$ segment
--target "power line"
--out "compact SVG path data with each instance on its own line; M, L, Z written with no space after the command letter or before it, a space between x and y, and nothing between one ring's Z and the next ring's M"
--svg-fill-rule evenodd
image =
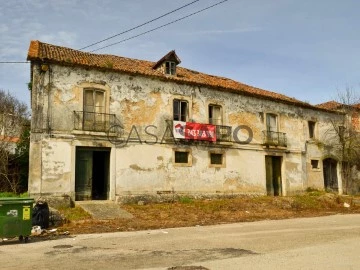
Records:
M30 61L25 61L27 62L21 61L0 61L0 64L13 64L26 63L30 63Z
M91 47L95 45L103 42L113 38L131 31L141 27L145 25L155 21L168 15L173 13L177 11L193 4L196 2L200 1L201 0L197 0L180 7L176 9L166 13L158 17L146 22L141 24L137 26L124 31L118 34L111 36L100 41L96 42L84 47L83 47L78 50L82 50Z
M159 29L177 22L192 16L199 13L216 6L228 1L229 0L224 0L217 3L200 10L183 17L160 26L144 32L134 36L119 41L99 48L91 51L89 52L94 52L111 46L127 41L137 37L141 36Z

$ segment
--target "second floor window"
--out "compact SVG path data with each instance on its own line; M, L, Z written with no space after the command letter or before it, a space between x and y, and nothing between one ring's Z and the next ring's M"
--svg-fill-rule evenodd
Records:
M278 132L277 121L277 115L273 114L266 114L266 131L269 132Z
M215 125L222 125L222 110L221 106L217 105L210 104L209 107L209 123Z
M312 121L308 121L309 137L311 139L315 138L315 126L316 122Z
M173 120L176 121L182 121L186 122L188 119L188 102L184 100L174 99L173 102Z
M105 131L107 123L105 115L105 92L100 90L94 89L84 89L83 112L83 130L100 131Z
M96 113L105 113L105 97L104 91L93 89L85 89L84 94L84 110L85 112Z

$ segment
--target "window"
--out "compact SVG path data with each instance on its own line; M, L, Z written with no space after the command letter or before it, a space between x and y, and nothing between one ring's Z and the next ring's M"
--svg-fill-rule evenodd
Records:
M85 89L84 94L84 111L88 112L97 113L104 113L105 111L105 104L104 91L100 90L92 89Z
M188 160L189 152L183 152L175 151L175 163L188 163Z
M182 121L186 122L188 118L188 103L187 101L175 99L174 101L173 99L173 120L176 121Z
M220 165L222 164L223 154L213 153L211 153L210 156L210 164L215 165Z
M339 133L338 131L339 137L341 142L344 142L345 128L346 130L345 126L340 126L338 127Z
M273 114L266 114L266 130L269 132L276 132L278 131L277 124L277 115Z
M173 154L174 165L179 166L191 166L192 164L191 150L189 149L174 149Z
M315 126L316 122L312 121L308 121L309 137L311 139L315 138Z
M101 90L93 89L84 89L84 97L83 126L84 130L104 131L106 129L105 108L105 92Z
M222 125L222 110L221 106L217 105L210 104L209 107L209 123L215 125Z
M176 71L176 63L174 62L169 61L165 62L165 73L171 75L175 75Z
M311 165L312 169L319 169L319 160L311 160Z
M225 167L225 156L224 152L212 151L210 153L209 151L210 165L208 166L213 167Z

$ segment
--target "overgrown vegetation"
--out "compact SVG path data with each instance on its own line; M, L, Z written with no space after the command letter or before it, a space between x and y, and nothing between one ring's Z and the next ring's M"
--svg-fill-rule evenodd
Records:
M26 191L27 189L28 160L30 123L29 122L29 112L26 104L22 103L9 93L0 89L0 192L9 192L20 193Z
M62 208L57 209L65 218L68 221L77 221L91 218L91 215L84 210L80 207L75 207L71 208L66 207Z
M29 197L28 193L26 192L19 194L11 192L0 192L0 198L9 197L15 197L24 198Z
M135 217L131 219L98 220L90 218L87 214L76 208L67 209L63 213L69 221L60 229L74 233L92 233L141 230L154 229L161 229L173 227L199 226L238 222L242 222L255 221L269 219L282 219L304 217L318 216L341 213L360 213L360 207L353 203L355 197L345 196L340 196L336 194L315 190L312 190L302 195L283 197L258 196L252 197L247 196L234 198L214 199L207 199L199 200L188 197L180 197L178 202L138 204L127 204L120 206L125 210L131 213ZM344 207L345 201L351 207Z
M338 97L338 101L339 106L336 108L343 116L341 121L332 121L332 129L328 133L325 145L341 164L341 173L343 185L343 192L346 194L354 194L360 192L360 179L356 172L360 170L360 96L351 88L347 87L344 92L339 92Z

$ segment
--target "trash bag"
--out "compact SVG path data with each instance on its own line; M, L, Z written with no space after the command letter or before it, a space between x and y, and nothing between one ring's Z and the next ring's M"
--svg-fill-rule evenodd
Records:
M43 229L45 229L49 227L49 219L50 213L49 208L47 202L39 201L37 201L33 209L32 218L32 226L39 226Z

